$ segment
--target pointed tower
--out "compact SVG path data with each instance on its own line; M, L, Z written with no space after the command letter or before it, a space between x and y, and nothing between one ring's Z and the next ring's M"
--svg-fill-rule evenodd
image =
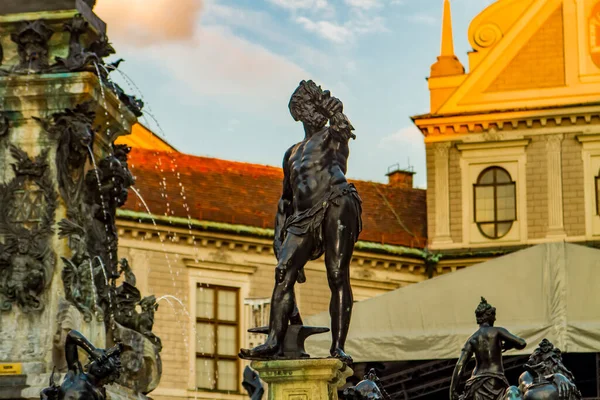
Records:
M465 69L454 53L453 37L450 4L450 0L444 0L444 7L442 28L441 49L441 53L436 62L431 67L431 73L428 81L430 92L430 112L434 114L452 94L465 78Z
M431 77L451 76L464 74L465 70L463 66L454 54L453 35L450 2L449 0L444 0L444 6L442 28L441 49L441 53L436 62L431 67Z

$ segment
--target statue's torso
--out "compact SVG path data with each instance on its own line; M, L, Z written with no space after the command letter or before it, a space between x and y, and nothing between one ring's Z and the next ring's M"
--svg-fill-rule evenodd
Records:
M291 152L287 166L290 172L290 182L294 195L294 200L293 204L295 211L301 211L309 209L319 202L330 193L333 187L347 183L344 173L345 173L349 151L347 143L342 143L327 136L328 127L294 146Z
M493 327L482 327L471 337L470 341L476 360L476 366L473 372L473 377L482 374L503 374L504 372L502 360L502 345L498 330Z

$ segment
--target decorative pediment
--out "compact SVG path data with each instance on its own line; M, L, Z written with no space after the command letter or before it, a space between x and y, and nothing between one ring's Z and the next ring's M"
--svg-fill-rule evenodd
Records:
M474 50L470 55L470 73L444 103L431 111L436 114L449 114L550 107L596 102L600 87L600 0L569 1L561 0L499 0L474 19L469 30L469 39Z

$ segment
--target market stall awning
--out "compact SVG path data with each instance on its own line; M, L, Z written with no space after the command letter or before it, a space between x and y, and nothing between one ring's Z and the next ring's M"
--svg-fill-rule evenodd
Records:
M483 295L497 310L497 326L502 326L527 340L528 346L524 351L510 351L509 355L530 354L543 338L547 338L564 352L600 352L600 250L564 243L543 244L420 283L408 286L355 304L346 349L356 362L447 359L457 358L467 338L478 328L473 313ZM331 341L330 334L315 335L307 341L307 350L313 356L327 356ZM305 318L308 325L330 326L328 312Z

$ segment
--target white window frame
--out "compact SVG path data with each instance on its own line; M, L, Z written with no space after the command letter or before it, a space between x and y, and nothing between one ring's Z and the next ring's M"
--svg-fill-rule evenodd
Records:
M462 229L463 245L470 245L483 247L498 244L515 244L527 241L527 220L526 165L526 147L530 140L510 140L495 142L489 142L457 144L457 148L461 153L460 161L463 207L463 214ZM517 218L510 230L504 237L497 239L490 239L481 234L474 217L474 192L473 187L482 172L486 169L493 166L503 168L508 172L515 183L516 197L516 212Z

